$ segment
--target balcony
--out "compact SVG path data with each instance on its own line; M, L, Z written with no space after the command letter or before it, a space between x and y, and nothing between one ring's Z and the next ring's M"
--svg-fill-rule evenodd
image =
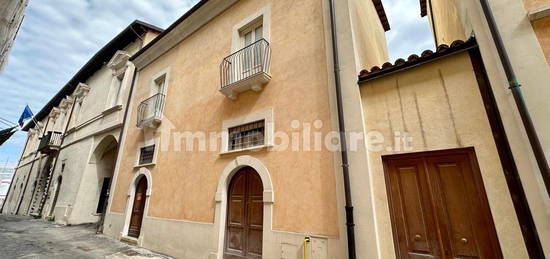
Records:
M265 39L261 39L225 58L220 65L221 83L221 87L220 92L233 100L237 99L239 93L249 90L257 91L261 91L264 85L270 81L271 77L269 73L270 68L271 50L269 44Z
M44 154L47 154L52 153L59 150L61 145L62 136L62 132L56 132L50 131L40 139L40 142L38 147L38 151Z
M165 98L165 94L157 94L151 97L150 97L142 102L138 107L137 127L142 128L149 127L153 128L157 127L161 123L164 105Z

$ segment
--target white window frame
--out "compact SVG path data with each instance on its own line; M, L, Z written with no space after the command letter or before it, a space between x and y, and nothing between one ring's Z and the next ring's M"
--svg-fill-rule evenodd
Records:
M110 95L108 99L108 103L106 109L114 108L115 107L121 105L121 98L123 90L125 84L126 74L127 76L126 70L123 70L118 73L113 75L110 88ZM120 85L118 87L117 85L120 81Z
M222 130L221 147L220 154L227 154L245 151L250 150L254 150L273 146L274 130L274 126L273 109L270 109L259 111L252 113L236 118L223 121L222 126ZM264 144L262 145L240 149L233 150L229 150L229 128L231 128L261 120L264 120Z
M156 89L156 81L162 77L164 76L164 86L162 94L166 95L167 97L168 88L169 84L171 67L168 67L153 76L150 82L150 90L149 97L151 97L156 94L155 87Z
M159 145L159 138L154 138L156 139L152 139L141 142L138 145L135 158L134 166L135 168L144 167L155 165L156 165L160 146ZM138 163L140 162L141 149L145 147L151 146L155 145L154 153L153 155L153 159L151 163L143 164Z
M243 44L244 40L242 32L245 31L252 26L254 26L261 23L263 27L263 38L268 42L270 42L271 14L271 4L269 4L259 10L255 13L246 18L237 24L233 26L231 53L234 53L239 50L243 48Z

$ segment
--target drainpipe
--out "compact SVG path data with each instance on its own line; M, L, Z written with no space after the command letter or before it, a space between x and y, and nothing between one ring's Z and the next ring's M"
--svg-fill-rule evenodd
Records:
M355 239L354 226L353 206L352 202L349 172L349 166L347 149L346 132L343 107L339 62L338 47L337 42L335 12L333 0L329 0L330 13L331 31L332 47L334 66L335 86L337 102L338 120L340 135L341 155L345 197L346 223L347 228L348 252L349 259L356 259Z
M509 82L510 88L519 112L533 152L534 154L545 185L547 193L550 195L550 169L536 130L524 99L523 96L520 83L519 83L505 47L492 12L489 5L488 0L480 0L481 5L490 30L502 64Z
M115 179L115 174L116 166L118 162L119 154L121 151L122 146L121 144L124 136L124 132L128 118L132 96L135 85L138 72L138 68L134 66L134 71L130 85L128 97L126 103L123 120L122 121L121 130L119 134L119 138L117 143L117 147L115 157L116 157L115 162L115 166L113 169L113 176L109 184L108 191L108 196L104 205L103 212L96 228L96 234L103 233L103 226L108 206L109 208L109 202L111 194L111 190L113 183Z

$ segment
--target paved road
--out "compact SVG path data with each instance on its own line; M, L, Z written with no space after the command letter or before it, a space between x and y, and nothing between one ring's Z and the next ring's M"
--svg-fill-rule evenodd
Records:
M90 225L74 226L60 226L53 223L27 217L0 215L0 258L4 259L13 258L74 258L84 259L91 258L103 258L112 259L127 258L136 259L145 258L149 259L153 258L166 259L170 257L158 255L144 249L136 248L109 238L103 235L96 235L94 226Z

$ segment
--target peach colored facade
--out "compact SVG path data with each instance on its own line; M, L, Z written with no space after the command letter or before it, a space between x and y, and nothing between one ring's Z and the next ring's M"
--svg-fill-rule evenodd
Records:
M252 161L268 171L269 185L264 181L264 258L301 258L303 238L311 235L313 244L308 253L324 258L343 258L347 254L343 214L341 173L338 162L339 153L325 148L325 136L335 129L334 95L327 1L312 0L296 1L240 0L217 15L209 12L219 1L202 7L196 12L214 17L164 52L154 53L167 42L161 39L134 61L139 70L131 100L131 107L118 160L109 211L105 223L105 233L116 237L127 239L128 214L137 177L147 177L150 184L141 234L136 241L139 245L182 258L221 258L223 241L218 238L225 230L218 225L223 221L225 193L220 193L220 182L227 181L225 173L232 165ZM260 92L246 91L233 100L220 93L220 62L237 49L234 34L236 26L254 17L259 11L263 19L264 36L271 47L271 79ZM291 143L288 149L278 150L277 146L266 145L258 150L223 153L219 139L214 141L218 149L199 152L197 142L192 150L176 151L187 144L177 137L179 133L190 132L218 133L227 121L262 113L272 113L273 129L275 133L291 136L307 129L312 131L311 136L298 138L296 151ZM346 18L355 23L355 35L358 45L367 46L366 40L372 41L373 49L361 49L362 63L373 65L387 60L384 33L377 15L366 20L356 13ZM151 88L157 75L166 73L165 101L162 119L158 128L136 128L138 104L152 95ZM143 143L155 143L159 148L153 163L146 166L136 166L136 155ZM377 14L370 2L352 0L353 5L372 14ZM313 131L323 136L320 151L303 146L314 142ZM191 16L173 31L208 19ZM273 144L282 144L282 138L273 138ZM142 60L154 56L147 64Z

